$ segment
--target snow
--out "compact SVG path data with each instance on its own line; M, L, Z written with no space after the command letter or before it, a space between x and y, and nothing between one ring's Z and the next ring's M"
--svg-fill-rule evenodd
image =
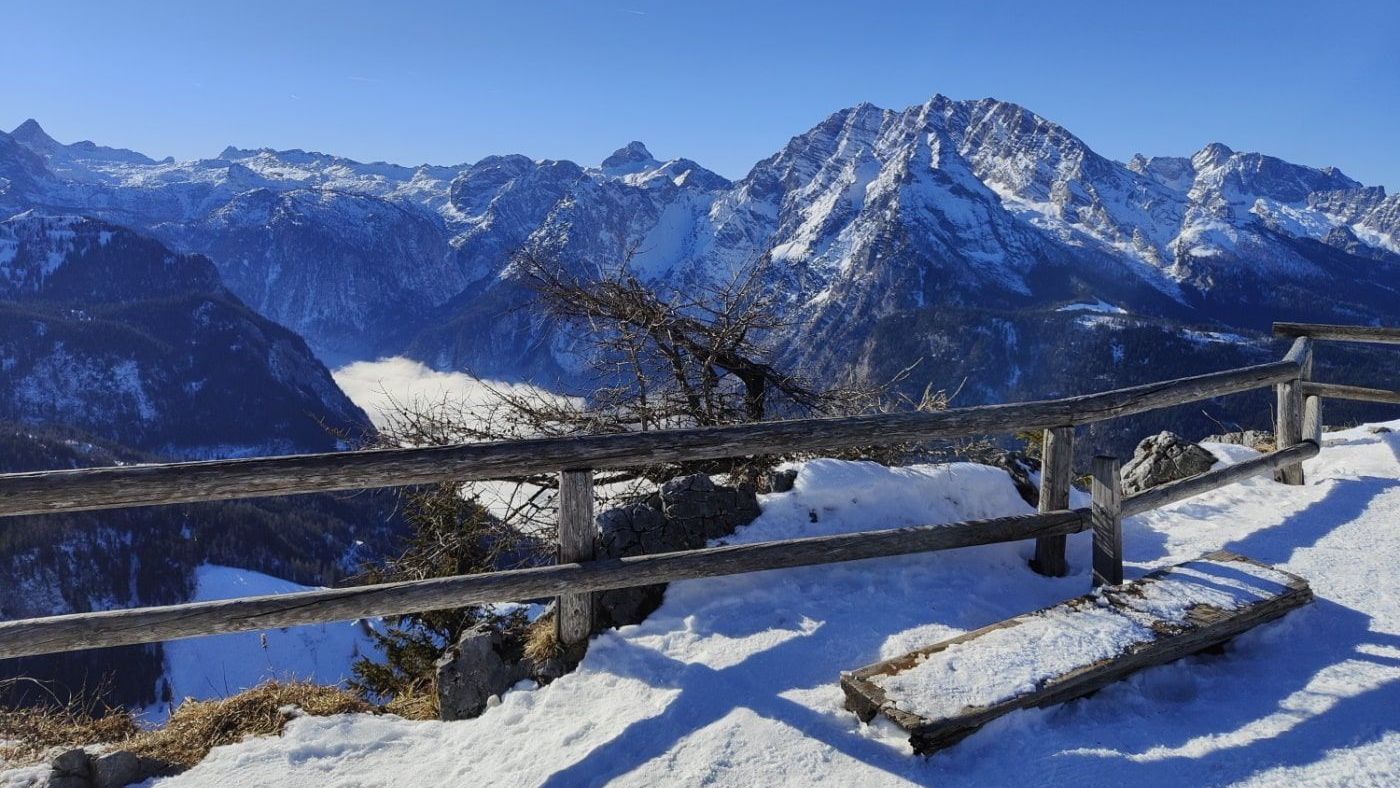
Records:
M264 632L238 633L172 641L164 644L164 681L175 701L188 697L200 699L223 697L267 680L307 680L325 684L337 684L350 677L350 664L361 655L377 655L364 622L339 622L295 627ZM249 570L208 564L196 568L196 588L191 602L306 591L308 587ZM158 704L147 712L147 719L158 720L169 710Z
M863 726L844 706L837 675L848 670L1082 594L1089 588L1087 533L1069 538L1070 576L1049 580L1026 570L1031 544L994 545L948 552L675 583L661 608L644 623L595 637L579 670L541 689L515 689L477 720L441 724L362 715L295 719L283 735L218 748L198 767L159 786L270 785L847 785L1230 784L1396 784L1400 769L1400 602L1395 581L1400 549L1400 436L1359 429L1326 434L1323 454L1305 464L1309 484L1291 488L1260 477L1125 522L1125 552L1131 577L1223 547L1308 578L1318 599L1313 605L1234 640L1223 656L1201 656L1141 672L1088 698L1055 707L1014 712L931 759L913 757L905 741L885 726ZM794 492L765 497L763 515L729 541L740 542L947 521L1028 511L1002 472L973 464L886 469L867 464L821 460L803 464ZM1240 446L1209 445L1227 463L1253 455Z
M1015 626L996 630L927 656L911 668L892 674L875 675L870 681L881 688L896 707L930 720L957 716L968 708L984 707L1035 691L1047 681L1121 655L1135 646L1156 641L1155 622L1181 623L1191 609L1202 604L1220 610L1234 610L1277 595L1286 589L1288 578L1274 570L1261 570L1241 562L1222 572L1219 562L1197 561L1180 566L1161 578L1135 587L1133 595L1116 595L1117 605L1111 605L1103 592L1095 594L1093 608L1065 603L1027 617Z
M1055 311L1062 312L1071 312L1084 311L1102 314L1122 315L1127 314L1127 310L1097 298L1092 302L1081 302L1068 304L1060 307Z

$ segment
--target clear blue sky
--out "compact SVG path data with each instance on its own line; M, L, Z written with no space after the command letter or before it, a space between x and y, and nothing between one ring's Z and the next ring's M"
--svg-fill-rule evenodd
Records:
M1364 182L1400 189L1400 2L1070 2L662 2L647 0L452 2L182 2L7 2L0 6L0 127L8 130L33 115L61 142L85 139L183 159L215 155L224 145L295 147L408 164L472 162L487 154L514 152L593 164L630 139L643 139L658 157L689 156L732 178L831 112L864 100L892 108L919 103L936 92L957 98L994 97L1015 101L1067 127L1106 156L1190 153L1212 140L1313 165L1335 164Z

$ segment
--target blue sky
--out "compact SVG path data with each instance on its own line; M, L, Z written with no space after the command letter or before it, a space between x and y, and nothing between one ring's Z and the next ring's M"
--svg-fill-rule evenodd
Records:
M1066 127L1107 156L1190 153L1212 140L1313 165L1338 165L1358 180L1400 189L1400 2L940 2L662 2L639 0L388 3L243 0L239 2L6 3L0 11L0 127L8 130L32 115L62 142L85 139L183 159L214 155L226 145L307 148L368 160L452 164L506 152L595 163L630 139L642 139L660 159L685 155L733 178L832 111L864 100L892 108L919 103L936 92L958 98L994 97L1017 102Z

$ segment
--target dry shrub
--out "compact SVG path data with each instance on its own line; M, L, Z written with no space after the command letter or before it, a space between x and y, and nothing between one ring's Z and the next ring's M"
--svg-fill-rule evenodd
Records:
M39 707L41 708L0 709L0 762L8 766L30 765L42 761L49 750L57 747L68 748L112 744L125 741L141 732L132 714L124 709L81 710L70 707Z
M382 708L385 712L413 720L437 720L439 716L438 697L434 682L426 680L403 685Z
M337 687L300 682L283 683L269 682L224 699L207 701L185 700L162 728L138 734L122 745L124 749L180 767L189 767L199 762L213 747L238 742L249 736L279 735L290 720L301 714L317 716L374 711L373 707L353 693Z
M523 653L526 658L537 663L543 663L565 655L566 647L559 638L556 630L554 613L551 611L532 622L526 630L523 649Z

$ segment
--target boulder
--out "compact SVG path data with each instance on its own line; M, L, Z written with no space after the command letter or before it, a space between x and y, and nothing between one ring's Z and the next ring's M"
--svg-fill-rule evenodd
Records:
M46 784L52 788L89 788L93 785L91 756L83 748L72 748L59 753L50 760L51 771Z
M493 697L499 696L520 680L530 677L528 667L515 655L507 654L501 632L485 625L480 625L464 632L455 645L447 650L436 664L436 687L439 704L439 717L443 720L458 720L476 717L484 711Z
M760 513L756 495L751 488L716 485L707 475L697 474L671 480L646 501L604 511L598 518L599 529L598 558L612 558L695 549L703 546L710 540L729 535L738 527L752 521ZM658 607L664 594L665 584L606 591L597 594L597 624L602 627L615 627L638 623Z
M1130 495L1166 483L1198 474L1210 469L1216 461L1215 457L1205 449L1172 433L1165 431L1145 439L1136 446L1133 458L1122 468L1123 494Z
M1264 430L1247 430L1211 435L1203 438L1201 442L1209 442L1240 445L1260 451L1272 451L1275 444L1274 434L1270 431Z

